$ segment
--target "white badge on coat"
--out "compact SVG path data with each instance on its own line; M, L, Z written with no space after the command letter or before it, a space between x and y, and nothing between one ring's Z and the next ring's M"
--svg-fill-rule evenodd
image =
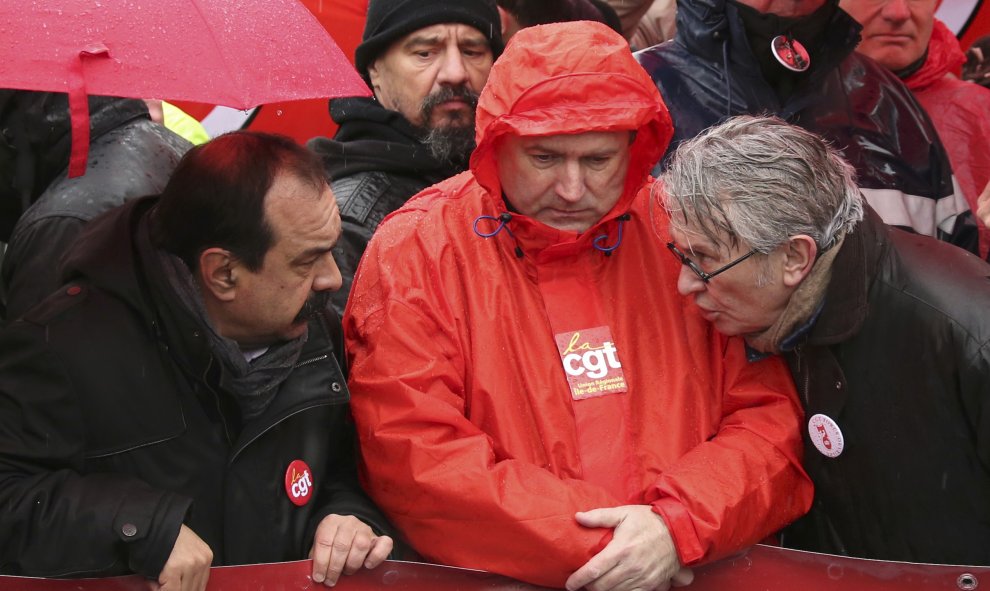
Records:
M802 72L807 70L810 66L810 57L807 50L800 42L785 35L778 35L771 40L771 52L778 62L789 70L796 72Z
M608 325L573 331L569 331L555 335L555 339L573 399L578 400L612 394L627 392L627 385L615 345Z
M808 430L811 441L819 452L828 457L833 458L837 457L843 452L844 446L844 440L841 430L835 421L829 417L823 414L815 414L808 420Z

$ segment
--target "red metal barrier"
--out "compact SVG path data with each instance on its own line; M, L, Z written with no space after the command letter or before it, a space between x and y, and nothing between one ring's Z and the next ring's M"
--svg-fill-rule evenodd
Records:
M981 584L990 589L990 567L973 567L915 564L855 559L762 546L756 546L742 554L696 570L696 579L688 591L901 591L974 591ZM389 561L374 570L342 577L335 588L341 591L376 591L393 588L409 591L536 591L543 588L484 572L416 563ZM285 563L213 568L211 573L207 591L234 591L269 590L294 591L328 589L309 578L311 568L309 560ZM97 579L54 580L17 577L0 577L0 591L147 591L147 581L137 576Z

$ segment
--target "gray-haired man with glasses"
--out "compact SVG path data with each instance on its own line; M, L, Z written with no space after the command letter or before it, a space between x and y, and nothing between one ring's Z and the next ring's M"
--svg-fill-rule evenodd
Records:
M745 116L732 119L681 145L657 187L670 216L671 251L683 264L677 286L723 334L744 336L754 355L781 353L788 361L806 411L805 468L814 481L817 493L811 512L784 532L785 546L877 559L958 564L990 565L990 267L977 257L938 241L885 226L858 193L852 167L820 137L776 119Z

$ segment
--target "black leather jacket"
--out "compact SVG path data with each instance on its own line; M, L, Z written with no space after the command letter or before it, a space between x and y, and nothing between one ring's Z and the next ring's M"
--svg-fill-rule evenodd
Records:
M213 549L216 565L305 559L317 524L328 513L354 514L382 532L386 523L358 487L339 321L331 313L314 319L300 360L263 415L242 424L234 398L217 387L217 366L198 324L165 312L161 293L153 291L132 244L134 229L155 199L134 200L94 221L81 234L67 268L76 279L0 333L0 532L0 573L38 576L105 575L135 572L156 578L184 522ZM294 459L308 464L315 491L308 503L296 507L286 489L286 474Z
M853 165L868 202L887 223L937 237L977 253L976 226L963 195L954 191L949 159L926 113L910 92L895 76L873 61L852 51L858 43L860 26L845 13L835 8L825 29L823 41L809 48L811 66L797 78L793 90L783 101L765 78L750 45L738 6L724 0L678 0L676 39L636 53L637 58L655 80L674 121L675 134L665 158L683 141L730 116L742 114L773 114L827 138Z
M462 170L434 159L421 141L419 134L400 113L386 109L371 98L346 98L331 100L331 116L340 126L333 139L314 138L307 145L322 158L340 209L342 221L342 234L334 251L334 256L343 277L343 287L333 295L333 307L342 315L356 270L369 240L384 218L426 187L456 174Z
M820 413L834 420L841 430L844 449L836 458L825 457L805 431L805 466L816 487L812 511L784 533L784 545L801 549L875 559L950 564L990 565L990 315L990 266L977 257L927 238L887 227L871 212L844 242L836 258L821 313L808 334L786 355L808 418Z

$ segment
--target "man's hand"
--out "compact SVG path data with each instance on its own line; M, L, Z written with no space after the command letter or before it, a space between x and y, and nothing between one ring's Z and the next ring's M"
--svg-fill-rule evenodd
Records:
M181 525L179 534L171 552L159 576L157 583L152 582L151 587L156 590L167 591L203 591L206 587L213 558L213 553L209 546L192 530L185 525Z
M567 579L566 588L570 591L576 591L583 588L589 591L600 591L667 590L671 584L678 587L690 584L693 580L693 571L681 567L672 539L662 518L645 505L628 505L611 508L604 508L576 514L577 522L586 527L614 528L613 537L607 546Z
M990 181L988 183L982 192L978 197L978 207L975 213L984 226L990 227Z
M314 560L312 578L314 582L331 586L335 585L341 573L352 574L363 566L370 569L380 565L392 550L393 542L389 536L376 536L370 527L355 517L330 514L321 521L314 536L314 544L308 556Z

